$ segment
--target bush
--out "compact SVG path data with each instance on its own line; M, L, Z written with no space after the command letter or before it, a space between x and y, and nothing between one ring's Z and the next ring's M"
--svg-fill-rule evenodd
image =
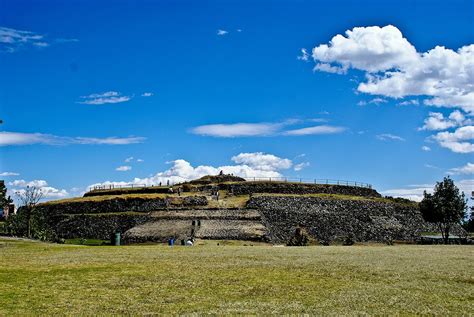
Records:
M305 230L301 228L297 228L293 237L288 241L287 246L308 246L309 244L309 237Z
M349 236L348 236L344 239L343 244L345 246L350 246L354 245L354 242L353 237Z
M18 212L19 213L15 214L9 216L4 224L4 230L8 235L17 236L23 237L27 235L27 220L26 216L22 213Z
M194 190L194 186L188 183L184 183L182 186L183 192L192 192Z

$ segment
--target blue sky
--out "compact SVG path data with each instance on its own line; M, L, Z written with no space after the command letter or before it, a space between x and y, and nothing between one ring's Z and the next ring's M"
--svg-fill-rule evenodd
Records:
M465 191L473 190L473 176L474 50L474 9L472 1L181 1L4 1L0 13L0 116L4 122L0 127L0 173L12 189L19 189L29 183L44 187L50 199L78 195L92 184L111 182L152 184L169 178L177 181L222 169L246 176L277 176L342 179L368 182L385 194L414 198L449 173Z

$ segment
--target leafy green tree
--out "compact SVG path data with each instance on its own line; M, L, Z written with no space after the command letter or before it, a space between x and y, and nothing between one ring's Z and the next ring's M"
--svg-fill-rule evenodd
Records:
M424 191L424 197L420 204L420 210L424 219L428 222L435 223L438 227L446 245L448 242L450 231L453 225L461 223L465 215L465 212L467 208L467 201L464 194L456 187L452 179L449 176L444 178L442 182L437 182L432 195Z

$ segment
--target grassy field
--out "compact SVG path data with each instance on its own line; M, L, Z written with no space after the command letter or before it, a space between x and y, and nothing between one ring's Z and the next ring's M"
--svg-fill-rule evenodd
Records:
M193 247L170 247L159 245L123 246L125 247L60 245L4 239L0 239L0 316L42 314L40 315L155 314L185 313L242 314L257 313L268 314L300 313L346 315L373 314L401 314L470 315L474 310L474 248L470 246L388 246L274 247L266 245L251 246L235 245L217 246L215 241Z

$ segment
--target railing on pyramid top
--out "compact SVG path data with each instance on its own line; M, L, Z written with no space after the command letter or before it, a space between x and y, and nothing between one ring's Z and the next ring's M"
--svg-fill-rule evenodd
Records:
M362 182L354 181L331 179L321 179L301 178L279 177L250 177L246 178L243 178L247 181L252 182L281 182L292 183L313 184L328 185L351 186L356 187L367 188L371 189L373 185L366 183ZM158 187L161 185L132 184L122 185L109 184L111 185L98 185L90 187L88 191L107 190L130 188L137 188ZM168 187L168 186L177 185L177 184L170 183L169 185L167 184L162 184L161 187Z

